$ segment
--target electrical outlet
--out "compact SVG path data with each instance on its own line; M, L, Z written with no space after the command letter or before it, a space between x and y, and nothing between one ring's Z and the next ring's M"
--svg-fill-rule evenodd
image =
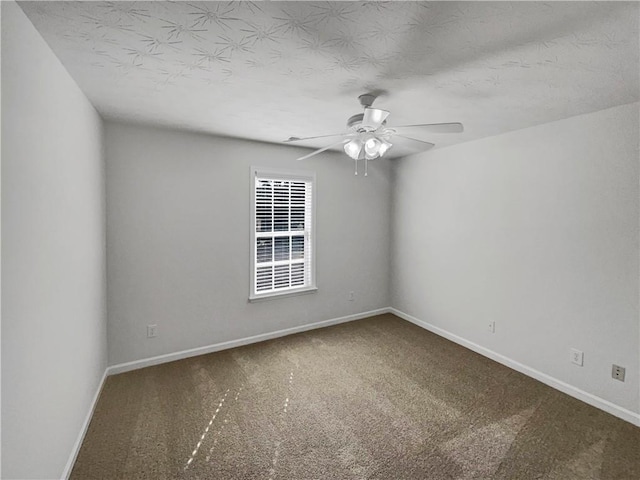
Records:
M495 333L495 321L490 321L488 324L488 331L491 333Z
M157 325L153 324L155 325L147 325L147 337L150 338L154 338L158 336L158 329Z
M625 378L625 368L614 364L612 366L612 378L624 382Z
M570 352L570 356L571 362L579 366L583 366L583 363L584 355L582 351L575 349L572 348Z
M355 295L354 291L350 291L348 295L348 300L350 301L354 301L355 299Z

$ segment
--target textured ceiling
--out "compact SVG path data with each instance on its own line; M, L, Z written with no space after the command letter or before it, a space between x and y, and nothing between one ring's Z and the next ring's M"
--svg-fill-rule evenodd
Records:
M23 9L100 113L106 118L125 119L277 143L291 136L308 136L343 132L348 116L362 112L356 96L372 89L387 91L374 105L391 111L388 125L460 121L466 126L465 134L419 136L440 146L482 137L639 100L639 6L634 2L187 2L20 2ZM329 142L320 140L310 145L323 146Z

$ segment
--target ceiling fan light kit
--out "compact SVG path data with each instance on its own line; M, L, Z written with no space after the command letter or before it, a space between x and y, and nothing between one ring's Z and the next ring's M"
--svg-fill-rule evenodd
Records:
M439 133L459 133L463 131L463 126L459 123L446 123L407 125L387 128L386 121L391 112L371 107L376 98L376 94L368 93L359 96L359 101L364 109L363 113L357 114L350 117L347 122L348 131L344 133L301 138L297 137L290 137L285 143L328 137L341 137L340 141L312 152L297 159L303 160L341 144L345 153L355 161L355 175L358 175L358 160L364 160L365 166L365 176L368 176L368 161L384 156L395 143L402 145L417 153L432 148L434 144L402 135L398 131L404 128L419 129L426 132ZM390 141L393 136L394 143Z
M355 161L355 175L357 175L358 160L365 160L365 176L368 176L368 161L384 156L384 155L392 145L392 144L383 138L379 138L371 134L364 133L344 144L344 152Z

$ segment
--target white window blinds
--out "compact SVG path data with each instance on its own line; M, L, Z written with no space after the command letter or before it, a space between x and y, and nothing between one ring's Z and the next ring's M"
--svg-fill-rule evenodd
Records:
M256 171L254 181L254 216L255 222L252 243L253 256L252 287L252 297L258 297L313 287L312 197L313 178L297 177L292 175L280 176Z

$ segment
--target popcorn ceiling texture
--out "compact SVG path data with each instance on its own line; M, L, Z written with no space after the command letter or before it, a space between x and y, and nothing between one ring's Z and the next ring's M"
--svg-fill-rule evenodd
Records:
M389 314L108 377L73 472L71 479L385 479L640 479L640 429L394 316Z
M374 88L388 91L375 105L392 111L388 125L460 121L467 127L463 135L429 135L421 138L441 146L487 136L640 100L638 29L640 4L635 2L158 2L19 2L25 12L103 117L145 122L277 143L289 137L341 133L349 116L361 111L356 96ZM327 143L321 140L309 144L320 147Z

